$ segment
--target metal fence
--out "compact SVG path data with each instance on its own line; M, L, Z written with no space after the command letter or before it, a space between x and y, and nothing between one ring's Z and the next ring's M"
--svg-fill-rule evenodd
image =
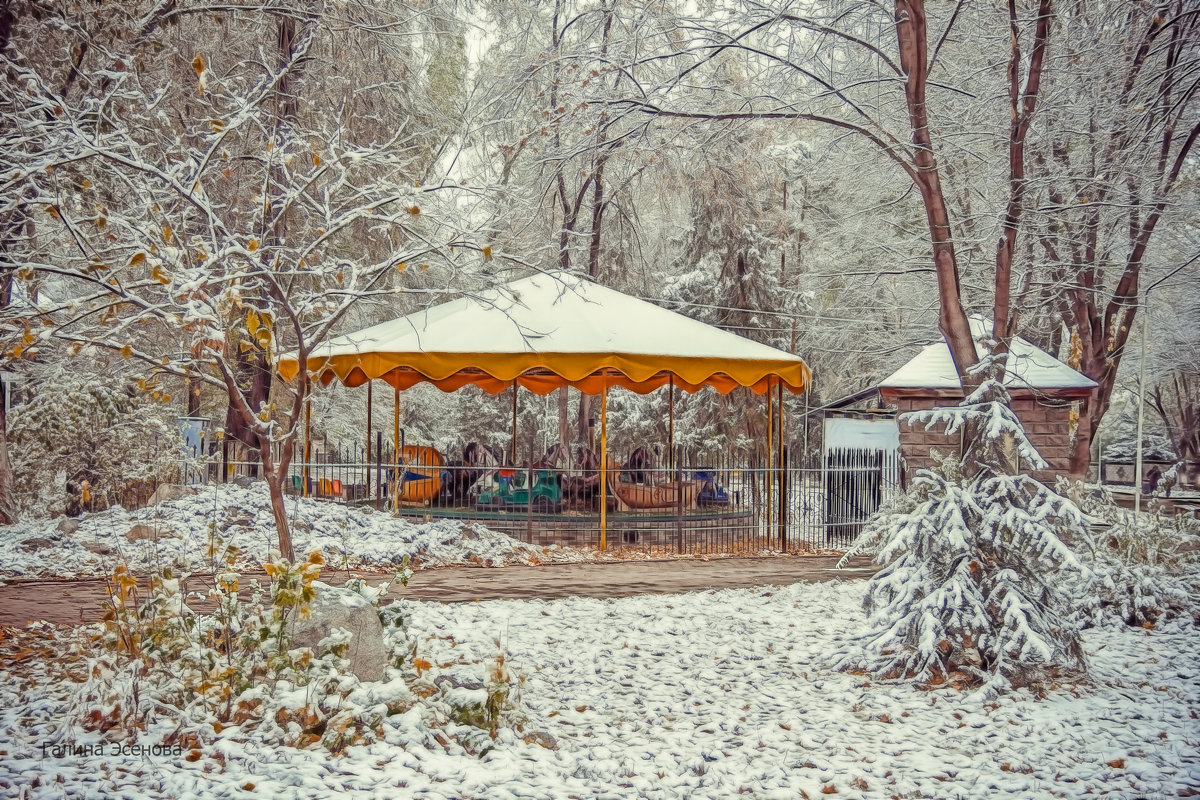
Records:
M429 447L402 445L399 460L393 446L378 437L369 451L361 445L312 447L308 459L292 462L284 487L287 492L346 504L369 504L420 520L445 518L476 521L535 545L600 546L602 493L605 498L604 518L605 546L611 549L634 549L647 553L737 554L845 550L869 516L899 490L899 461L896 452L849 450L828 452L820 467L802 467L788 462L769 466L764 458L702 457L682 451L669 455L658 449L640 448L631 453L609 454L606 486L601 492L599 460L590 450L552 451L537 459L525 457L518 465L495 449L470 444L462 458L451 460ZM211 455L195 476L207 481L258 475L259 464Z

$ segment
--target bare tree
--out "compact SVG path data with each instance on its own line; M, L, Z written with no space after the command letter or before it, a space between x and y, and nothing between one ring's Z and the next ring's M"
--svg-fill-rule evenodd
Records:
M279 349L294 346L303 362L357 303L422 292L420 275L434 264L454 267L481 251L476 239L458 234L456 199L463 190L430 171L438 151L428 133L394 121L406 111L398 104L372 125L354 113L359 96L381 88L368 72L346 82L335 62L348 55L338 49L373 47L387 89L402 61L404 37L355 36L360 30L406 31L404 20L390 16L359 28L334 15L270 5L229 9L233 25L213 27L209 17L170 5L149 7L144 17L118 20L111 30L85 30L87 17L45 17L13 32L26 46L4 54L11 75L0 101L12 126L3 143L6 213L36 215L42 221L37 235L18 238L9 251L33 307L10 308L0 320L15 357L39 357L57 344L75 352L97 347L118 354L151 378L165 376L222 387L229 397L231 426L255 449L271 496L281 552L295 558L282 495L311 382L302 370L293 394L273 402L266 390ZM49 77L62 63L30 45L34 40L75 52L68 92ZM319 84L306 95L297 88L302 64L304 79ZM249 364L250 388L241 383Z

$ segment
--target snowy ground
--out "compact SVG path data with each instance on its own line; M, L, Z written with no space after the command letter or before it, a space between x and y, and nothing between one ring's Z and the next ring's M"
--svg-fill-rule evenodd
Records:
M78 744L98 741L93 734L65 731L64 683L41 678L46 664L0 674L1 794L26 797L307 797L518 798L729 798L737 795L789 799L835 793L847 798L1114 797L1176 797L1200 791L1200 638L1189 624L1158 630L1111 628L1087 633L1094 683L1057 687L1041 700L1022 690L990 702L946 688L927 692L909 686L882 684L830 670L828 656L861 621L863 583L800 584L780 590L738 590L611 600L501 601L472 604L409 603L421 659L472 671L493 654L498 636L513 668L524 673L525 733L503 730L495 748L481 757L468 755L451 740L443 746L407 714L386 718L386 741L352 749L343 757L218 737L196 761L164 756L43 756L41 746L59 734ZM533 731L549 733L551 747L523 741Z
M0 578L106 576L121 562L137 574L169 565L195 572L212 571L208 551L216 536L243 549L242 567L255 567L277 545L266 486L260 483L246 489L232 484L208 486L194 494L132 512L117 508L80 517L77 529L64 519L23 521L0 530ZM500 565L593 560L596 555L579 549L533 547L496 532L450 520L417 523L392 517L391 513L290 496L286 501L292 523L295 549L298 555L318 548L335 567L389 569L398 567L407 555L418 565L431 566L471 563Z

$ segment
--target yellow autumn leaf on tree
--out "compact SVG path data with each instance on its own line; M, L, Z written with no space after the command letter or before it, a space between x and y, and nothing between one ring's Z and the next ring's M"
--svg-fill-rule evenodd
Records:
M130 266L136 266L142 264L146 258L146 254L142 252L138 252L131 258L129 262Z
M127 359L131 357L132 353L132 348L130 344L126 344L121 350L122 358Z
M485 246L482 250L483 256L485 260L491 260L492 256L492 248L489 246Z
M254 239L250 239L247 244L247 249L251 252L255 252L258 248L259 244L258 240Z
M166 285L171 283L171 279L167 275L160 265L155 265L151 274L153 279L162 284Z
M255 335L256 340L260 348L266 349L270 345L271 339L271 331L265 328L260 328Z
M197 54L192 62L192 66L197 76L201 75L206 69L206 63L202 54Z
M259 320L258 316L253 308L249 308L247 311L246 325L247 329L251 335L255 335L259 328Z
M318 166L322 163L318 153L314 152L312 155L312 161L314 166Z
M413 206L407 209L409 214L415 217L419 215L420 211L419 206L414 204Z

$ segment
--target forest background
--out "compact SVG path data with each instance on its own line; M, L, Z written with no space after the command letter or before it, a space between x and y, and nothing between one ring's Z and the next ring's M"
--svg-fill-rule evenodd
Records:
M0 326L7 370L32 394L77 406L104 386L112 403L130 403L161 419L202 414L263 459L266 477L285 475L292 453L269 458L271 443L294 441L310 386L272 380L275 356L540 269L562 268L806 358L817 377L808 395L787 399L792 417L878 382L924 345L956 334L948 307L994 319L997 347L1019 334L1067 361L1099 383L1078 414L1076 461L1085 464L1106 424L1110 441L1129 437L1143 344L1149 392L1162 435L1180 458L1198 458L1200 299L1195 280L1200 235L1194 143L1200 130L1200 12L1186 2L859 2L496 2L75 3L14 1L1 15ZM401 412L408 442L431 443L454 456L471 439L508 445L510 400L467 390L447 395L427 387L405 392ZM680 400L675 435L685 450L748 453L764 446L765 410L756 396L705 392ZM521 400L522 454L561 439L584 440L594 411L585 397L564 394ZM616 393L610 403L611 435L621 446L666 441L666 396ZM363 441L366 424L365 390L313 390L313 428L330 441ZM0 516L17 509L8 443L0 437ZM374 420L391 420L391 392L375 392ZM12 458L39 457L27 440ZM801 424L787 433L801 447Z

